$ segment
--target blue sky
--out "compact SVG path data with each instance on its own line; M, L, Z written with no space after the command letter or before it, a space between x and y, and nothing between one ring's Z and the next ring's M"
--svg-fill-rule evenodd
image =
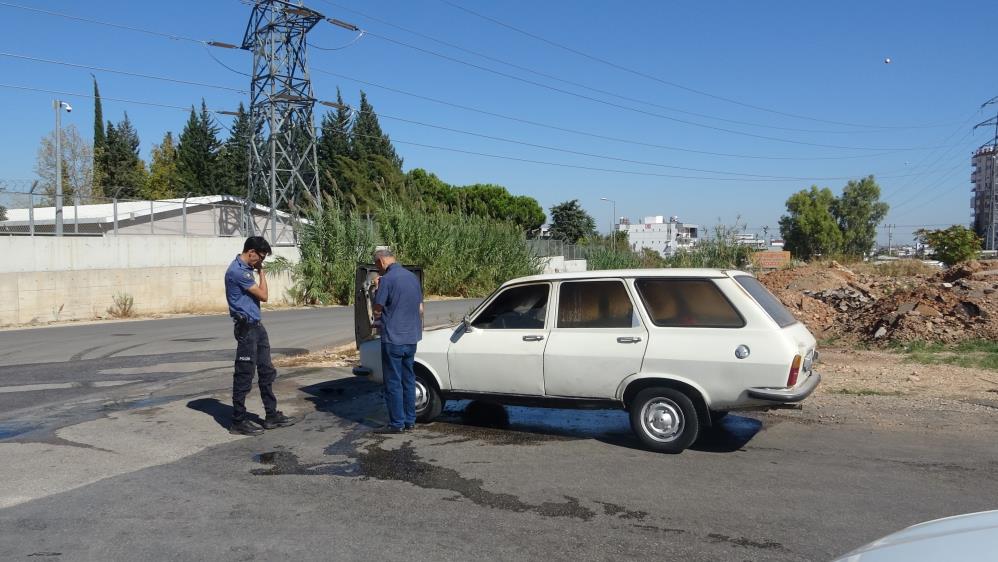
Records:
M989 2L701 2L584 0L551 2L452 0L470 9L548 40L617 64L617 68L535 39L437 0L309 0L306 4L329 16L354 23L372 33L341 50L309 52L316 97L333 100L339 86L347 103L355 105L364 88L408 168L423 167L453 184L499 183L514 193L533 196L545 207L577 197L605 231L612 209L601 197L615 199L618 216L677 215L683 220L708 225L740 219L753 231L767 225L774 234L788 194L816 183L839 192L848 179L875 174L892 209L887 222L899 225L894 240L908 242L915 227L969 223L970 153L990 138L988 130L971 131L973 125L998 113L998 104L981 111L980 105L998 94L998 81L993 72L993 4ZM2 52L244 89L250 80L214 62L201 45L38 14L0 5L6 31L0 40ZM199 39L241 43L250 8L238 0L151 2L93 0L86 2L10 0L15 3ZM204 99L212 109L234 109L246 95L222 89L149 80L0 56L4 84L88 94L91 71L97 76L103 96L187 107ZM38 141L53 128L52 95L0 87L0 113L5 129L0 141L0 179L32 178ZM126 110L140 133L144 158L167 130L178 134L187 118L183 111L104 100L104 117L118 121ZM314 46L337 47L351 43L354 33L323 23L309 35ZM69 95L75 111L63 121L76 124L87 139L92 133L92 101ZM385 37L576 94L570 94L483 71L393 43ZM555 127L541 127L439 104L356 80ZM212 53L230 67L248 73L251 55L241 51L213 49ZM520 67L480 58L388 25L386 21ZM512 143L418 125L398 118L519 141ZM501 159L417 146L409 142L520 159Z

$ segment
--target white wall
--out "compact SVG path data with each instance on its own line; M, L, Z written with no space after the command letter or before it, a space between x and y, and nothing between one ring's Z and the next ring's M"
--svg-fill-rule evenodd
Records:
M542 257L543 269L543 273L584 272L587 268L587 260L567 260L562 256Z
M133 297L136 314L147 314L192 311L226 311L223 276L227 267L242 248L242 238L188 238L168 236L132 236L113 237L0 237L0 326L67 320L89 319L106 316L116 293L124 293ZM271 303L281 303L290 282L286 276L269 277ZM297 262L299 252L293 247L274 247L275 253Z

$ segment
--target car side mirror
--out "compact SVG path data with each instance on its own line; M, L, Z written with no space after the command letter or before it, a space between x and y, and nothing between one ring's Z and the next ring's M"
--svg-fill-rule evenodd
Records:
M462 320L463 327L466 332L471 332L475 330L472 325L470 316L466 315Z

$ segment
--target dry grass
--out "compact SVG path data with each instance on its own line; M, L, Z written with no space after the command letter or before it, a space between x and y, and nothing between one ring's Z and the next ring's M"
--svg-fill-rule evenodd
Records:
M349 344L341 346L298 355L281 357L274 360L274 365L278 367L347 367L357 362L359 358L358 353L354 344Z

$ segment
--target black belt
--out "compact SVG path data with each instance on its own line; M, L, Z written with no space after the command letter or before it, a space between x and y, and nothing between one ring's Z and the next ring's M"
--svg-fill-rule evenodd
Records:
M260 324L260 320L252 320L242 313L238 313L232 317L234 322L238 324L244 324L250 326L255 326Z

